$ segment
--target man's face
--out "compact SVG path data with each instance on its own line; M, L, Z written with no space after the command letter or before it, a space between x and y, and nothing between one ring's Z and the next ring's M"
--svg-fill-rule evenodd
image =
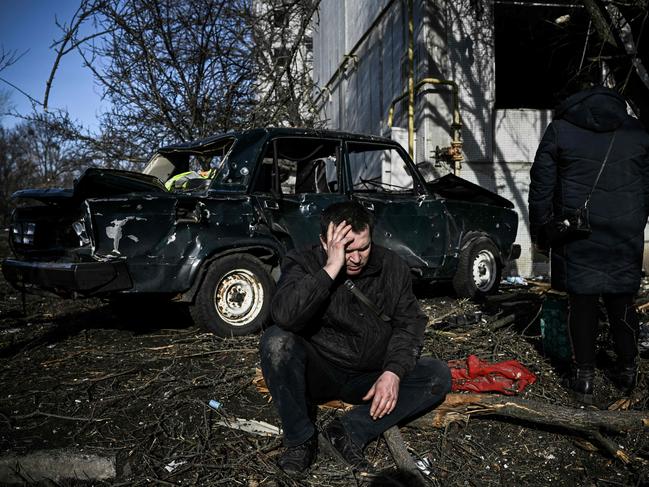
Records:
M354 276L360 274L362 270L368 263L371 247L371 237L369 228L367 226L365 229L359 232L350 231L349 236L353 237L353 240L346 245L345 252L345 271L348 276Z

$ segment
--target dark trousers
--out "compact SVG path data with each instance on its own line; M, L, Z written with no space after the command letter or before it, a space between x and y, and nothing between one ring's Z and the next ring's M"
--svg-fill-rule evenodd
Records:
M442 402L452 386L449 368L444 362L426 357L420 359L414 370L401 379L397 404L392 412L380 419L373 420L369 413L371 402L361 400L383 371L361 372L351 372L335 366L322 357L309 342L300 336L274 326L266 330L260 342L260 355L262 371L282 423L284 434L284 445L296 446L310 438L317 431L309 412L311 405L335 399L358 405L342 417L342 423L357 445L363 447L390 427L427 410Z
M595 366L596 343L598 332L599 295L590 295L570 294L569 329L575 364L579 367L591 368ZM611 333L613 337L618 364L623 365L629 365L633 364L638 353L637 348L639 329L639 319L634 304L634 294L602 294L602 298L607 312Z

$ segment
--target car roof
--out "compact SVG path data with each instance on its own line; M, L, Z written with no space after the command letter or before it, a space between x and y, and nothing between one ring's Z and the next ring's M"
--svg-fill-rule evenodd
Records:
M373 135L324 129L302 128L292 128L279 127L275 128L259 128L237 131L232 131L214 135L203 139L165 146L158 149L158 152L168 152L182 150L189 150L210 145L224 139L230 138L251 137L261 139L261 138L278 137L297 137L301 136L310 138L315 137L330 138L353 141L381 143L392 145L398 145L396 142L390 139Z

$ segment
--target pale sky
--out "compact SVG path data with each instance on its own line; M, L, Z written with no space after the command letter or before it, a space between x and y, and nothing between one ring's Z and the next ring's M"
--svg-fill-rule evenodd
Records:
M13 65L1 72L0 76L42 102L44 97L46 85L55 57L55 51L50 47L60 32L55 23L55 17L62 23L68 23L80 3L76 0L0 0L0 45L7 51L27 52ZM89 70L83 68L81 59L78 55L67 54L59 67L50 94L49 106L53 108L67 108L72 118L80 121L92 129L97 129L97 116L101 110L101 100ZM10 92L10 101L19 113L26 114L31 113L31 104L26 97L0 80L0 90ZM11 127L18 121L12 117L3 117L0 122L4 127Z

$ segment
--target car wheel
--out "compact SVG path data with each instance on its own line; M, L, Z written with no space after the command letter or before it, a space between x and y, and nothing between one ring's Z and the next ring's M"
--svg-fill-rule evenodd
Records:
M500 253L492 241L486 237L478 237L470 242L461 252L458 261L458 266L453 281L453 286L458 296L477 299L497 291L500 282L502 267Z
M259 260L249 255L232 255L216 260L209 268L195 300L190 310L195 323L221 337L248 335L259 331L267 322L270 311L270 302L275 285L273 280Z

